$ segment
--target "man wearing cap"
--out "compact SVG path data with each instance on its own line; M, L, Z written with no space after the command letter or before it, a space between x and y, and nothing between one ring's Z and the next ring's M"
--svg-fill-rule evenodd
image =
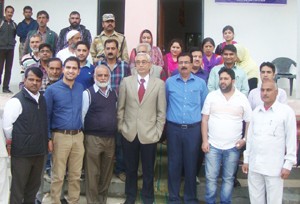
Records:
M67 39L68 45L69 46L61 50L57 53L56 57L60 58L62 62L66 61L64 60L71 56L75 56L75 51L76 43L81 40L81 35L79 31L75 30L70 30L72 31L68 32L66 37Z
M91 45L90 53L91 53L93 60L94 63L96 63L100 60L104 58L104 42L108 39L115 39L118 41L119 47L119 53L118 58L127 62L129 61L129 59L126 40L124 35L115 31L115 19L114 15L110 13L107 13L102 16L102 24L103 30L99 35L95 37Z
M37 33L37 34L41 35L43 44L44 43L47 43L51 45L51 49L53 50L53 54L55 54L57 39L58 38L57 34L48 27L47 28L47 24L49 20L49 14L44 10L37 12L37 19L38 25L39 25L37 29L29 31L27 35L27 36L24 47L24 51L23 55L24 55L31 52L32 51L29 45L29 40L31 36Z
M79 31L82 37L82 40L90 45L92 41L92 38L90 32L85 26L80 24L81 20L80 15L80 13L76 11L72 11L69 16L69 20L70 26L62 29L60 32L56 48L56 52L58 52L63 49L67 47L68 47L68 42L67 35L70 31L75 30Z

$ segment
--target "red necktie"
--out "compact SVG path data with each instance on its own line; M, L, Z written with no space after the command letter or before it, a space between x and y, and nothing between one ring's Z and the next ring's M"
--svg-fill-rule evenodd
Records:
M140 79L140 84L138 92L139 100L140 104L142 100L145 93L145 89L144 84L145 80L144 79Z

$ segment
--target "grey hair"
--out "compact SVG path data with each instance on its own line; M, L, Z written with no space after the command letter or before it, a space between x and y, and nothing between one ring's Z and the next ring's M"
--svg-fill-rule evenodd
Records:
M145 48L146 46L147 52L148 53L152 52L151 51L151 47L149 43L139 43L136 48L137 53L138 52L139 48L144 46Z
M137 53L136 57L135 58L135 62L139 56L145 56L146 57L148 62L151 62L151 58L149 54L145 53Z
M109 76L109 80L110 82L111 75L111 71L109 67L103 64L99 64L101 65L96 66L94 70L94 78L96 75L96 70L102 68L104 68L108 70Z
M266 83L270 83L274 84L275 90L278 90L278 86L275 80L273 79L265 79L267 80L263 80L262 83L262 84Z

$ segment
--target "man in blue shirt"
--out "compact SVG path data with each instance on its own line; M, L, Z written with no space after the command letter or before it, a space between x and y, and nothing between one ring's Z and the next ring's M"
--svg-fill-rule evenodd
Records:
M66 59L64 63L63 76L62 80L55 83L47 88L44 95L46 97L49 125L49 136L52 140L49 149L53 149L53 159L51 189L51 203L60 203L60 196L66 170L68 166L68 199L69 203L78 203L80 196L80 179L84 153L82 126L81 116L82 112L82 98L83 88L81 84L75 81L80 71L80 64L79 59L73 56Z
M19 57L20 63L21 65L21 60L23 56L24 48L24 46L28 32L31 30L35 30L38 28L38 24L37 21L32 18L32 7L28 6L25 6L23 9L24 20L19 23L16 30L17 34L20 38L19 53Z
M167 114L167 127L168 149L168 178L169 200L169 204L182 203L179 195L182 173L183 168L185 181L184 194L184 203L199 204L196 195L196 185L197 163L200 149L201 135L200 127L201 119L201 110L208 92L204 80L191 74L193 63L192 55L188 53L181 53L178 57L178 66L179 74L171 77L166 81Z

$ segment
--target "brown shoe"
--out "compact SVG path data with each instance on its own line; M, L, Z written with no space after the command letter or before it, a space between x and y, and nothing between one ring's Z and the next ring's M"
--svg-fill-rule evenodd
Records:
M121 181L125 182L126 180L126 175L123 171L122 173L120 173L116 175Z

